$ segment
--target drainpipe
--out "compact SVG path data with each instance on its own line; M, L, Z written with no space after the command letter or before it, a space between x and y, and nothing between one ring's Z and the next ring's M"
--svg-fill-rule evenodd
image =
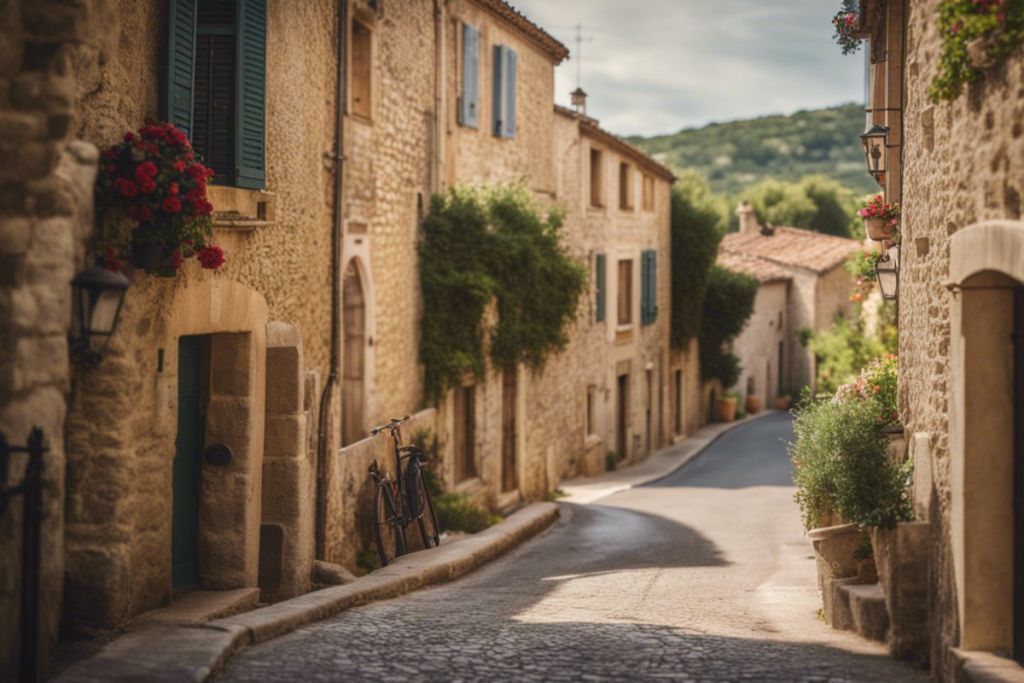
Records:
M435 81L434 138L432 146L432 168L431 193L439 193L443 191L443 154L445 130L445 112L446 80L447 74L445 66L445 32L443 0L434 0L435 46Z
M320 399L318 423L316 479L316 559L325 559L326 533L326 465L328 454L328 421L333 393L338 382L340 351L340 294L341 272L341 237L343 225L342 201L343 197L344 143L344 118L347 95L346 84L346 65L348 0L338 0L338 50L335 113L335 141L333 153L329 155L334 167L335 181L333 192L333 217L331 239L331 308L330 312L331 330L329 374Z

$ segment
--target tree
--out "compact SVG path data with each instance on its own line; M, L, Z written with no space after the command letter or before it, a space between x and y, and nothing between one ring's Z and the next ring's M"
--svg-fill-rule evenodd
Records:
M725 348L741 332L752 314L759 283L751 276L731 271L717 264L710 271L703 307L700 337L700 361L702 378L706 380L718 379L724 388L731 388L738 380L741 369L738 358Z
M855 234L854 230L857 202L855 194L838 182L821 175L804 176L797 184L774 179L765 180L749 189L744 196L752 205L760 221L778 226L791 226L843 237L851 237Z
M697 171L689 170L681 173L673 189L671 199L671 340L673 348L681 348L692 338L699 334L709 273L717 255L717 251L725 226L726 205L724 199L712 194L706 181Z

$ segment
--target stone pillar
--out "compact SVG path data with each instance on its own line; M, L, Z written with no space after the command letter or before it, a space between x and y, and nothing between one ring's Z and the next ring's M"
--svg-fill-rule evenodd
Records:
M739 219L739 230L740 234L753 234L759 232L760 227L753 208L749 202L743 201L738 206L735 212Z

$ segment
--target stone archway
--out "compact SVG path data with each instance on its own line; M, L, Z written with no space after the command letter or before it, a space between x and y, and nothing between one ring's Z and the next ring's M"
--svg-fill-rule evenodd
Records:
M951 531L961 649L1011 652L1015 633L1024 627L1024 620L1014 614L1014 598L1024 598L1020 584L1015 587L1014 566L1014 476L1021 473L1024 463L1015 463L1015 417L1021 403L1015 401L1014 331L1022 322L1015 319L1015 298L1019 298L1024 278L1024 223L1016 221L989 221L959 231L950 239L950 287L955 295L951 312L951 398L949 417L951 468Z
M342 445L347 446L363 438L365 433L366 339L366 299L361 275L356 260L349 262L344 275L342 300L343 304L343 315L342 322L344 338L343 343L342 424Z

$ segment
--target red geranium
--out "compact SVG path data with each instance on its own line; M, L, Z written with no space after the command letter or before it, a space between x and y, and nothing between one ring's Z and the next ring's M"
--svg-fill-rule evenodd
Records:
M199 250L197 257L204 269L216 269L223 265L225 259L223 251L219 246L212 245L203 248Z

